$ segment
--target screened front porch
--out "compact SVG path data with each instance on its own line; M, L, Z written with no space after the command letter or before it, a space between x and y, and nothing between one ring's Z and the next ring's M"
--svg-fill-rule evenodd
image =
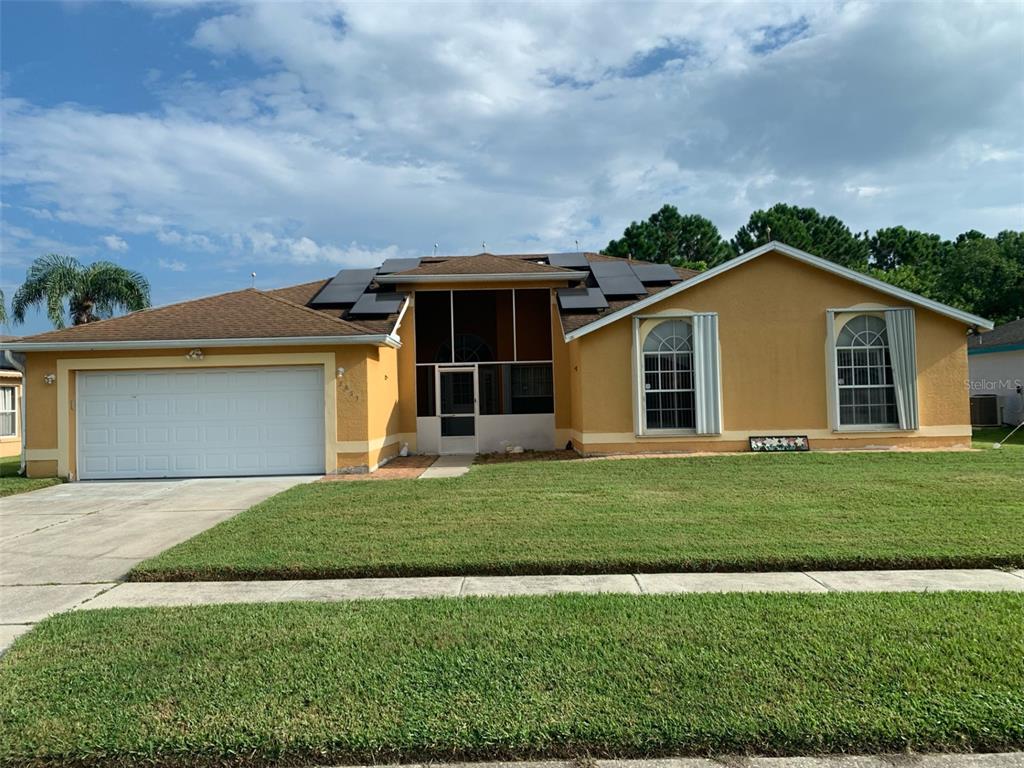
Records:
M546 289L512 289L500 290L417 291L415 297L417 432L418 451L425 453L481 453L501 451L512 445L541 451L554 448L554 405L550 291Z

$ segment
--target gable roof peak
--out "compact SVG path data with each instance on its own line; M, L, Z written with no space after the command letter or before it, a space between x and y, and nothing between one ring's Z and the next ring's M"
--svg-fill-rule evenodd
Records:
M578 338L669 297L738 267L767 253L775 252L871 288L877 291L957 320L971 327L993 329L993 323L986 319L905 290L866 274L848 268L776 240L773 240L681 282L665 290L603 316L564 335L566 342Z

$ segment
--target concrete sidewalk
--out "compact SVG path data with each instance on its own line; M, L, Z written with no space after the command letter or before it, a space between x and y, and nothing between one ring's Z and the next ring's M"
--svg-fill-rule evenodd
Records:
M817 593L834 592L978 591L1024 591L1024 570L1007 572L991 569L969 570L838 571L830 572L617 574L607 575L422 577L269 581L121 583L76 606L81 609L297 601L336 601L444 597L538 595L570 593L666 594L670 593L765 592Z

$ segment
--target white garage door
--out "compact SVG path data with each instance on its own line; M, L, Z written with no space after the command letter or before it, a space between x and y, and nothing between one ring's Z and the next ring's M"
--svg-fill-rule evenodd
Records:
M80 372L77 377L77 421L78 471L81 479L107 479L324 473L324 392L322 367L276 367L114 372Z

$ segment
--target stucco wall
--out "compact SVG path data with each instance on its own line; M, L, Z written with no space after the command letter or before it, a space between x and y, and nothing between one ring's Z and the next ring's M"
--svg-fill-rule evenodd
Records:
M415 368L416 356L415 330L416 316L415 297L413 295L398 332L402 345L397 351L397 368L399 400L398 405L398 432L402 434L405 441L409 442L411 450L416 451L416 372Z
M13 435L0 437L0 458L19 456L21 452L22 430L22 418L21 407L22 383L21 373L5 370L0 373L0 385L14 387L15 419L15 431Z
M375 348L367 358L369 441L368 464L370 470L399 452L402 442L408 442L407 436L401 434L400 425L398 360L398 350L388 347Z
M26 444L27 471L30 476L76 475L76 465L73 403L76 371L87 366L89 370L159 368L164 366L187 367L222 367L319 364L324 368L325 390L334 398L330 408L325 400L325 414L333 412L333 424L325 424L325 463L329 472L339 469L363 469L376 464L381 457L391 421L381 413L395 409L387 406L388 390L380 384L386 372L394 380L394 350L387 349L382 362L375 346L226 347L205 349L203 361L195 363L186 360L187 349L176 349L82 352L31 352L26 354L25 384L27 389ZM61 392L70 404L62 418ZM371 409L370 385L379 395ZM52 373L57 379L54 384L45 384L44 377ZM66 424L64 437L60 437L61 423ZM339 379L336 372L339 367L346 369Z
M779 254L769 253L697 286L670 297L638 313L645 316L674 311L718 312L722 379L723 435L712 437L637 437L633 417L632 320L629 316L574 341L580 371L572 409L574 443L585 452L673 450L745 450L749 434L809 434L816 447L899 446L918 439L920 445L952 445L970 442L967 378L966 329L963 324L920 307L916 308L918 384L921 429L914 433L833 433L829 427L827 399L826 310L851 307L879 308L906 305L869 288Z
M571 438L572 424L572 397L573 385L572 381L569 345L565 343L558 311L557 300L552 292L551 312L552 352L553 382L554 388L555 446L562 449Z

